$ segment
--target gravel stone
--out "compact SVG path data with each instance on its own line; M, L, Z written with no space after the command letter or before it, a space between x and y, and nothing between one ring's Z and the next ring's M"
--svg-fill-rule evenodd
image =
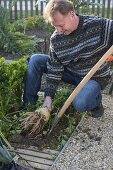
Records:
M103 117L99 118L93 118L90 116L84 116L74 132L66 144L57 158L53 165L50 169L53 170L104 170L113 170L113 103L112 105L113 100L113 96L110 96L106 94L105 95L106 91L104 91L102 97L103 95L103 103L105 110Z

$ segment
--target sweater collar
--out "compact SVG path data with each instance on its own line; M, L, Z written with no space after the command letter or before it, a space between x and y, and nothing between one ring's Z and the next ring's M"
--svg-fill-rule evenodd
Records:
M76 14L79 18L79 23L77 29L75 30L71 33L68 35L73 35L74 33L74 35L79 33L81 31L83 24L83 16L78 14Z

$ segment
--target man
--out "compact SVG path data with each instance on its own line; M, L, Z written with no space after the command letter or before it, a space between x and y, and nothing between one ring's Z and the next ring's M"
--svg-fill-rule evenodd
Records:
M83 78L97 62L110 47L113 43L113 21L99 17L91 16L85 16L77 15L74 11L73 5L70 1L66 0L51 0L47 5L45 9L45 15L49 22L55 27L55 31L51 37L50 42L50 55L36 54L30 57L29 66L27 71L25 87L24 96L24 104L31 102L37 103L36 102L38 99L37 93L40 89L41 82L41 78L43 73L47 73L46 81L45 96L44 106L46 106L51 112L52 104L52 100L58 87L59 82L62 80L68 83L73 84L77 86ZM101 89L103 89L107 85L110 80L110 67L108 63L104 63L85 86L77 96L73 102L74 107L80 112L91 111L93 117L98 117L102 116L104 111L102 103Z

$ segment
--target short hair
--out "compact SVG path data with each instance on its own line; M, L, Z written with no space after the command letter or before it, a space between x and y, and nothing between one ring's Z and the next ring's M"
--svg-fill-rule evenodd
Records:
M67 0L50 0L48 4L47 4L45 8L44 15L45 19L48 19L46 20L51 21L51 19L54 15L56 11L58 11L63 15L67 15L70 11L74 11L74 7L72 2Z

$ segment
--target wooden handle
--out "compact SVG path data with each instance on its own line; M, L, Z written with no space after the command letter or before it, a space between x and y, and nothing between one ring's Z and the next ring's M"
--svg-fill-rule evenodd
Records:
M67 100L66 101L59 112L57 116L59 118L60 118L69 106L71 103L75 98L80 91L85 85L94 74L99 68L106 60L113 52L113 44L110 48L103 56L95 65L88 73L82 80L79 84L74 90Z

